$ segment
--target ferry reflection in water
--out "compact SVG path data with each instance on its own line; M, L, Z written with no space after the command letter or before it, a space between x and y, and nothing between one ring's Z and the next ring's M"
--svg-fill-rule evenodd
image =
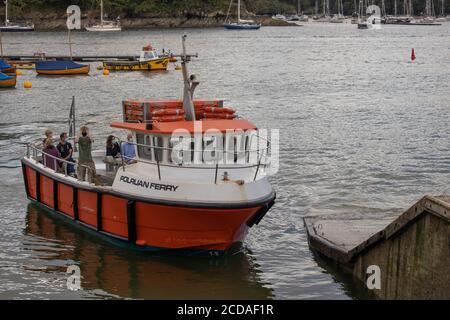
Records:
M254 258L243 252L228 256L216 258L157 256L146 253L140 253L103 244L102 240L78 230L74 227L65 223L59 218L34 204L28 204L25 234L46 239L50 242L57 239L71 249L65 250L52 250L46 254L42 246L32 247L28 250L38 251L41 260L49 260L44 264L49 267L44 272L54 271L65 273L68 265L75 264L81 268L81 282L82 290L100 290L111 297L147 299L269 299L274 297L268 283L264 283L260 280L256 262ZM55 261L65 261L64 265L55 268Z

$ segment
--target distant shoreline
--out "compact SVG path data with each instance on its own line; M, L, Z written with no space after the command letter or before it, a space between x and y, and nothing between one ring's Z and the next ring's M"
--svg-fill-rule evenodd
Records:
M198 18L173 17L167 18L160 18L153 17L149 18L124 18L120 20L123 30L143 29L160 28L164 29L181 28L207 28L222 27L225 21L214 17ZM26 22L33 22L36 30L39 31L57 31L66 30L66 17L44 16L40 16ZM275 20L268 16L258 16L250 18L264 26L299 26L285 21ZM97 22L96 20L83 18L81 23L82 29L91 23Z

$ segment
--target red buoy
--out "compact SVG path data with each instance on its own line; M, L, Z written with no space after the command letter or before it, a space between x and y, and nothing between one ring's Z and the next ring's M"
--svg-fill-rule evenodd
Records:
M414 61L416 58L414 48L412 48L411 56L411 60Z

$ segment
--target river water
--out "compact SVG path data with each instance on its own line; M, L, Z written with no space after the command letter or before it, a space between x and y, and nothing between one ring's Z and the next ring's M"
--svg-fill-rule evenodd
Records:
M189 29L126 31L110 34L74 33L74 54L136 54L144 44L151 42L153 46L179 52L181 34L187 34L189 51L200 55L189 66L202 82L195 96L205 98L225 98L227 103L261 128L280 129L280 171L270 179L278 195L276 204L259 225L251 229L240 253L217 259L157 256L124 251L104 243L51 217L27 201L23 186L19 159L25 151L24 143L42 135L45 128L52 128L56 133L67 130L66 122L72 96L76 96L78 123L92 121L99 148L103 148L103 139L112 131L108 126L111 120L121 120L121 100L129 98L179 98L182 92L181 72L172 70L162 73L113 73L106 77L93 67L90 75L70 78L37 77L33 71L24 71L16 90L0 90L0 298L104 299L115 298L159 299L163 298L348 299L364 297L355 283L326 265L310 252L302 217L314 215L391 220L425 194L449 193L450 163L449 97L450 87L450 23L435 27L385 26L379 30L358 30L353 24L331 25L310 23L303 27L265 27L258 31L233 32L221 29ZM25 34L4 34L5 54L44 52L50 54L68 54L67 36L63 31ZM67 265L81 266L82 291L70 291L66 288ZM22 86L23 80L31 80L33 88L25 91ZM417 60L410 62L411 48L415 48Z

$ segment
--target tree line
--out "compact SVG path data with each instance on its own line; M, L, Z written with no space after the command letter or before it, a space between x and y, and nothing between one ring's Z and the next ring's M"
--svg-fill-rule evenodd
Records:
M230 0L104 0L105 11L110 14L128 18L141 17L174 17L201 18L209 16L221 17L227 14L230 4ZM24 13L40 12L44 13L51 12L59 12L64 13L66 8L72 4L80 6L83 12L99 11L100 0L9 0L10 12L19 16ZM259 15L286 14L294 14L297 10L299 0L241 0L243 16L247 13ZM322 11L324 0L300 0L301 11L307 14L314 14L317 4L319 15ZM357 10L359 0L343 0L344 15L350 15ZM414 13L419 14L425 12L425 0L411 0ZM387 14L394 14L395 0L384 0ZM443 0L433 0L435 15L441 14ZM328 0L331 13L336 13L337 0ZM404 0L397 0L397 14L403 14ZM370 4L382 6L382 0L369 0ZM232 15L236 13L237 0L234 0L231 9ZM448 3L444 3L445 12L448 12L449 7Z

